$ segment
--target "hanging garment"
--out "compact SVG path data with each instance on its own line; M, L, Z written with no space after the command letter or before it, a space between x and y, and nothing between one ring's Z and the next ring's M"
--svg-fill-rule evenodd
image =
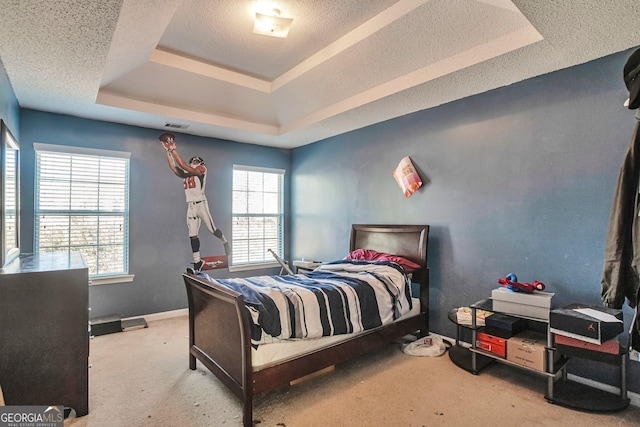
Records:
M601 295L604 305L612 308L621 309L626 299L629 306L638 310L638 294L640 286L640 228L639 213L640 153L640 123L638 121L629 148L620 170L610 216L607 238L605 248L605 258L601 284ZM632 327L632 335L633 347L640 346L640 341L638 333L640 329L640 317L636 315Z
M640 298L639 259L640 246L638 225L639 209L640 163L640 111L636 111L638 121L629 148L620 170L611 212L605 249L605 259L601 283L601 298L606 307L621 309L626 297L628 303L635 311L631 326L629 347L640 352L640 308L638 304ZM636 49L628 58L623 70L623 79L630 94L625 104L630 110L640 108L640 49Z
M604 269L601 284L601 294L604 305L612 308L621 309L626 297L630 307L635 307L637 303L637 293L640 282L638 275L640 263L640 240L638 218L638 188L640 177L640 121L636 126L629 149L620 170L609 222L608 235L606 240Z

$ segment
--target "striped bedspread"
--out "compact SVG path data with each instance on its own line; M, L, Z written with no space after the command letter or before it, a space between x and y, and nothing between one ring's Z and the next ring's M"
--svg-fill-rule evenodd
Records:
M342 260L322 265L314 271L302 274L279 276L262 276L232 279L209 279L242 294L252 319L252 344L256 346L261 343L275 340L303 339L359 332L390 323L411 310L410 280L401 267L393 262L381 261L374 262L350 260Z

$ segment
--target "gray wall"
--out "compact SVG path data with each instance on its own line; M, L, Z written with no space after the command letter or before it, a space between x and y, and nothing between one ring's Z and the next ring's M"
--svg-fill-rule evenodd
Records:
M634 112L622 107L627 94L622 78L622 70L629 51L424 111L385 122L296 149L292 158L292 255L328 260L342 257L348 249L349 226L353 223L396 223L431 224L428 261L431 274L431 331L455 337L455 327L447 318L448 310L489 297L498 279L512 272L523 282L543 281L555 295L555 306L575 302L600 304L600 284L604 245L612 199L618 172L636 123ZM426 184L406 200L390 173L406 155L410 156ZM595 368L590 374L610 383L615 375L607 368ZM640 391L640 369L635 365L629 375L635 391ZM630 324L632 313L628 306L625 310L626 324Z
M192 261L186 221L186 203L181 179L169 170L164 150L157 138L163 131L109 123L23 109L20 116L22 181L21 252L33 252L34 202L33 192L35 158L33 148L34 142L125 151L131 152L130 175L130 273L136 276L132 283L90 286L90 303L93 318L114 314L127 317L184 308L187 304L185 289L180 275ZM289 169L290 151L187 135L177 134L178 150L186 159L197 154L205 159L208 168L207 195L214 222L227 236L231 235L231 203L232 165L236 164ZM206 255L220 255L224 253L219 240L207 232L205 227L201 227L201 254ZM242 274L276 274L278 269L246 271ZM227 269L210 273L213 277L229 276ZM288 201L289 190L288 173L285 177L285 194Z

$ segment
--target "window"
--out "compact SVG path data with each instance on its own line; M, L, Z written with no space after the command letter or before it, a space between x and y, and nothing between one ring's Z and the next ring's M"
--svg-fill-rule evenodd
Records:
M129 153L34 143L36 158L35 227L35 252L79 251L84 255L91 279L128 275L129 195Z
M272 250L283 258L283 235L284 211L283 207L284 177L285 170L260 168L234 165L233 170L232 234L232 262L234 266L265 263L271 263L276 261L268 250Z

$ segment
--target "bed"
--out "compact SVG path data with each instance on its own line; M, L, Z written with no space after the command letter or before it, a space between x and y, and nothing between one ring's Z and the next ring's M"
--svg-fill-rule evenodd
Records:
M305 376L380 348L408 334L427 335L429 330L429 272L427 266L427 249L429 225L369 225L357 224L352 226L349 253L360 248L403 257L420 266L410 274L415 301L413 310L389 324L354 334L338 335L312 340L300 340L256 346L252 341L252 314L245 303L243 295L202 274L183 274L189 305L189 368L195 371L198 360L241 400L243 407L243 426L253 426L253 396L271 390ZM269 349L285 350L295 345L303 347L296 352L278 351L266 361L258 361L261 351Z

